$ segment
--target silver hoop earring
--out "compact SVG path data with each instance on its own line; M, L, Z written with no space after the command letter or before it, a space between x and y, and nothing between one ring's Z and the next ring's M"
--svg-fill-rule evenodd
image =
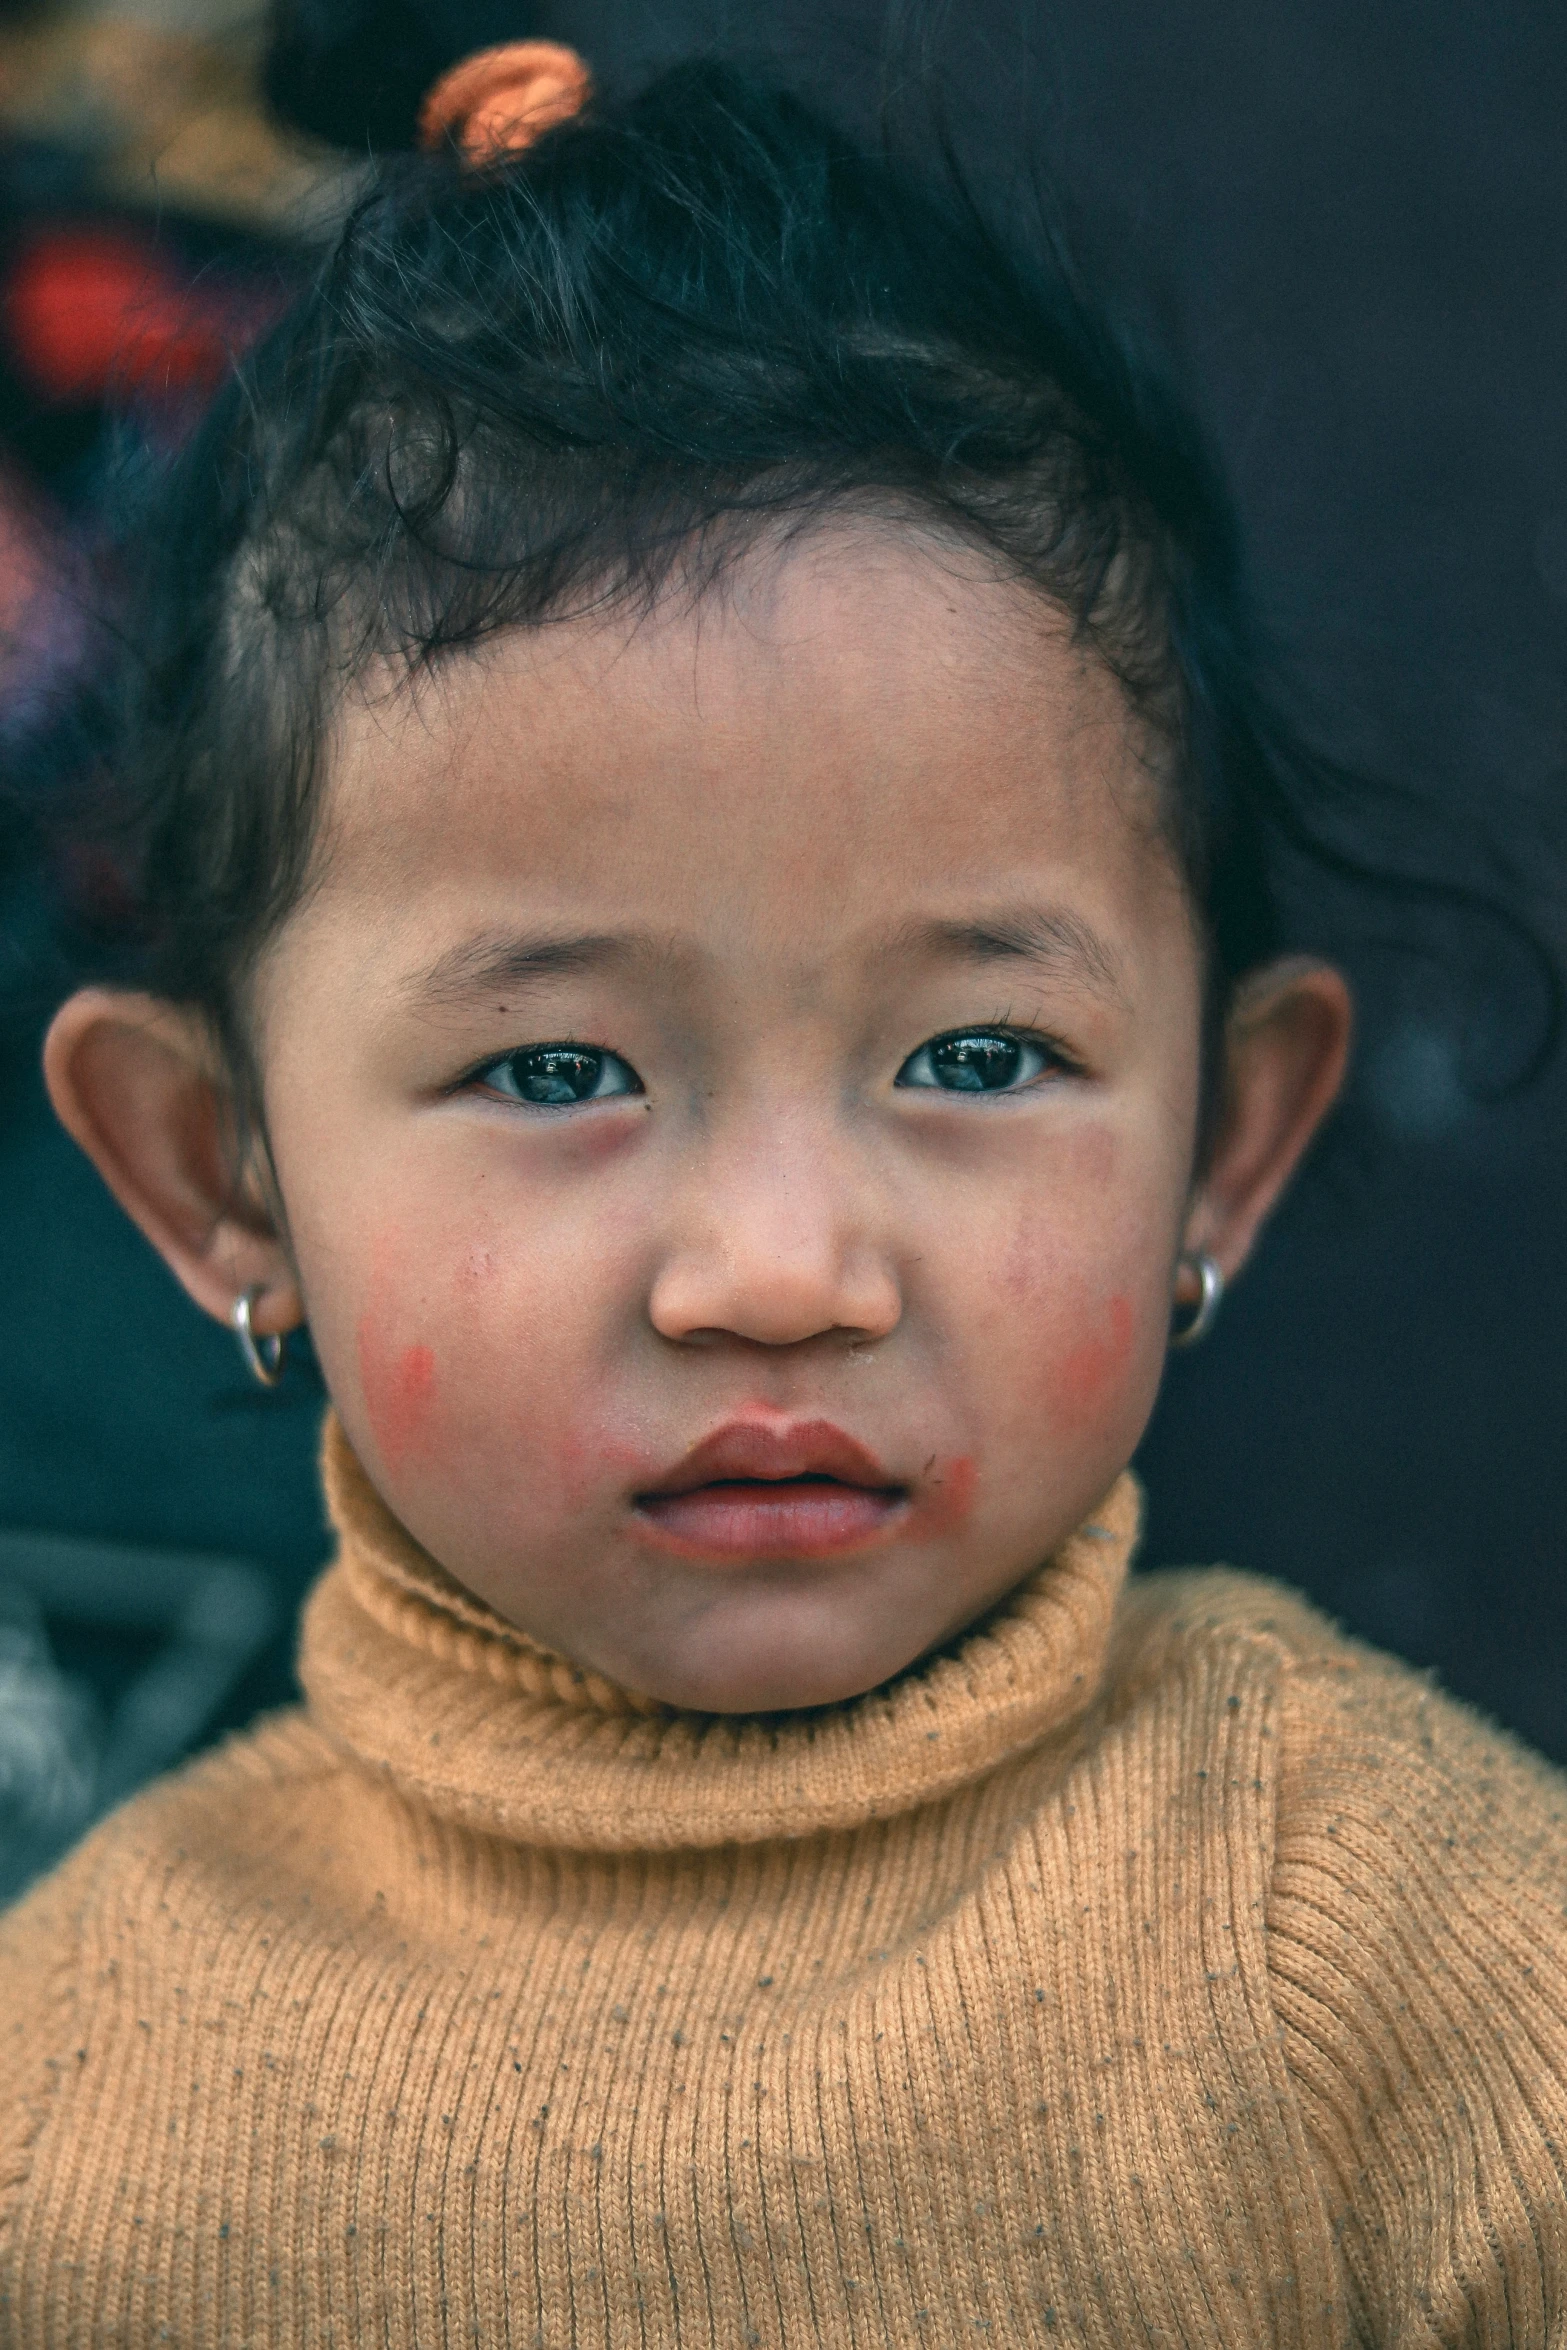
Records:
M236 1297L230 1312L230 1320L244 1364L259 1384L269 1389L277 1387L283 1375L285 1344L283 1336L276 1334L258 1338L252 1329L252 1312L255 1302L265 1294L263 1286L254 1286Z
M1189 1319L1178 1326L1172 1326L1169 1343L1173 1347L1186 1347L1196 1344L1210 1332L1223 1299L1225 1287L1224 1275L1212 1256L1205 1252L1186 1252L1178 1260L1178 1269L1192 1272L1200 1283L1200 1296Z

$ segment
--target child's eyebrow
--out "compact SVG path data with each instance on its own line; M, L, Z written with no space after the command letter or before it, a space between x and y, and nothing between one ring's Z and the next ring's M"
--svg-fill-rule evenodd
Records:
M1022 907L967 920L945 918L906 923L879 950L891 960L936 958L983 963L1020 959L1045 968L1057 978L1108 1000L1124 1001L1119 957L1088 923L1066 908ZM660 951L660 942L642 931L546 937L488 933L452 946L403 984L403 996L415 1010L434 1011L466 1003L500 988L525 988L530 984L647 957Z
M942 919L905 926L895 940L895 952L983 963L1017 959L1043 966L1054 975L1109 1000L1124 1001L1121 958L1083 918L1064 908L1022 907L967 920Z
M653 942L637 933L591 934L550 938L486 934L451 947L404 983L402 993L415 1009L436 1009L469 1001L498 987L524 987L538 981L569 975L645 953Z

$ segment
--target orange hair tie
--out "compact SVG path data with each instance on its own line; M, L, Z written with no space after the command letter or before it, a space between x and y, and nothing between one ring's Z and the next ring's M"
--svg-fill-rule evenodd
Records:
M592 77L580 56L566 45L545 40L529 40L501 45L473 53L448 70L434 83L421 108L418 127L421 146L432 151L450 139L469 163L483 164L530 147L544 131L576 114L592 95Z

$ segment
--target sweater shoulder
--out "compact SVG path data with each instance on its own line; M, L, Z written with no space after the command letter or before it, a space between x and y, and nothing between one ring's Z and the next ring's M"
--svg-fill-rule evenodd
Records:
M347 1766L300 1711L274 1716L143 1789L93 1829L71 1853L0 1916L0 2275L4 2268L6 2236L25 2196L35 2146L72 2082L90 2064L99 2010L112 1999L127 1927L159 1913L159 1888L190 1859L242 1850L257 1828L298 1803L307 1788L326 1784Z
M316 1790L354 1768L298 1707L270 1716L150 1783L100 1821L65 1858L0 1915L0 2013L28 1979L35 1986L45 1957L67 1968L92 1919L124 1893L128 1883L166 1866L242 1847L261 1822L286 1814Z
M1488 2339L1567 2344L1567 1863L1567 1775L1404 1662L1351 1638L1296 1594L1258 1578L1222 1571L1149 1575L1128 1609L1144 1659L1170 1674L1181 1656L1205 1659L1223 1683L1260 1668L1270 1685L1275 1761L1266 1922L1267 1978L1283 2056L1302 2113L1362 2338L1399 2346Z
M1275 1707L1293 1719L1306 1692L1315 1693L1310 1734L1331 1739L1335 1715L1346 1730L1372 1689L1394 1681L1412 1697L1429 1690L1429 1681L1412 1667L1355 1639L1300 1593L1271 1578L1224 1566L1167 1568L1134 1573L1125 1590L1109 1673L1117 1700L1139 1697L1153 1685L1199 1669L1213 1682L1212 1700L1221 1705L1231 1683L1242 1678L1265 1683ZM1296 1757L1297 1739L1290 1739L1291 1759Z
M1389 1665L1397 1663L1352 1637L1298 1591L1280 1581L1222 1564L1205 1567L1174 1567L1134 1572L1127 1586L1124 1611L1130 1641L1140 1653L1169 1655L1175 1647L1209 1649L1238 1644L1290 1671L1340 1668L1362 1659ZM1412 1675L1413 1667L1396 1668Z
M1407 1856L1412 1844L1450 1855L1461 1845L1483 1876L1534 1877L1560 1913L1567 1902L1567 1773L1439 1686L1434 1676L1351 1635L1296 1591L1262 1576L1218 1567L1162 1570L1133 1577L1127 1596L1117 1678L1145 1685L1200 1657L1224 1674L1259 1669L1271 1684L1277 1717L1277 1826L1282 1854L1295 1838L1330 1834L1346 1804L1389 1849Z
M126 1874L156 1865L160 1852L186 1859L220 1851L244 1839L261 1822L308 1800L310 1791L339 1779L354 1768L300 1706L272 1713L149 1783L99 1822L57 1868L26 1893L6 1919L25 1919L35 1904L59 1912L57 1887L67 1882L93 1885L101 1897Z

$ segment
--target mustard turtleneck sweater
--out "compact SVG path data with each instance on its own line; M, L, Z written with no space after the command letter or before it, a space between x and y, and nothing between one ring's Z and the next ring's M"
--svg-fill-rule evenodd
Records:
M301 1667L309 1701L135 1799L0 1924L0 2342L27 2350L93 2345L389 2350L1047 2345L1536 2350L1567 2343L1567 1796L1562 1780L1397 1664L1352 1645L1283 1590L1224 1571L1125 1578L1138 1509L1131 1480L1000 1612L949 1652L852 1705L767 1721L685 1716L639 1702L542 1654L462 1592L397 1528L336 1435L327 1458L342 1551L308 1606Z

